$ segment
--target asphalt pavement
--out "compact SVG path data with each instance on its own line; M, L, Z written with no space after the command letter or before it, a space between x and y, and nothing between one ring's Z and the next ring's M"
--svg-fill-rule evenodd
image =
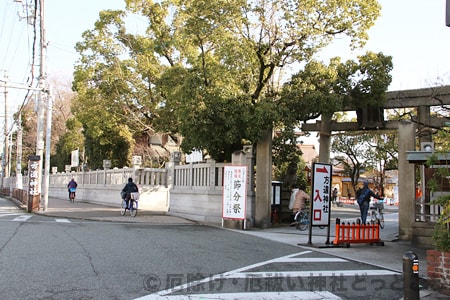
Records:
M332 242L335 237L335 223L333 219L329 228L314 227L310 230L300 231L286 224L274 224L271 228L259 229L255 228L244 230L233 230L243 234L247 234L283 243L309 248L319 252L325 252L336 256L377 266L402 273L403 269L403 257L407 252L411 251L417 255L419 260L419 276L423 285L420 290L420 299L450 299L450 297L428 288L426 282L427 276L426 249L417 247L408 242L398 240L398 214L397 207L387 207L385 211L385 228L380 230L380 239L383 245L369 244L352 244L348 247L334 246ZM198 222L165 213L140 210L136 217L130 217L128 210L125 215L121 217L119 204L113 207L92 203L76 201L72 204L68 199L48 198L48 210L39 210L36 214L54 217L111 222L135 222L152 224L181 225L197 224ZM354 212L356 208L351 205L345 205L341 207L332 207L335 212L344 215L348 212ZM19 207L26 209L24 205L14 199L9 199ZM220 224L205 224L213 226L220 226Z

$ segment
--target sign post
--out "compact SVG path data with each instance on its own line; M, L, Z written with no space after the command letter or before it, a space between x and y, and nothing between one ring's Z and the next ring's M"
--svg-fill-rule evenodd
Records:
M329 226L331 214L330 215L331 204L330 206L332 183L332 168L330 164L316 163L313 164L312 179L311 200L310 221L308 246L312 244L312 226L328 226L328 231L326 244L329 244L329 237L330 233Z
M32 212L38 210L40 205L40 188L39 190L40 185L39 178L40 156L29 156L28 168L29 170L29 179L28 194L27 211Z
M247 166L225 166L224 169L223 197L222 210L222 228L223 226L223 220L225 219L244 220L244 230L246 227L246 220L247 178Z

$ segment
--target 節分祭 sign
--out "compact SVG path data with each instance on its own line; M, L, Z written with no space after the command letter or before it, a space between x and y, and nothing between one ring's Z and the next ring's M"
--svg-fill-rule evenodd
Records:
M245 220L246 210L246 200L247 170L247 166L224 166L223 202L222 218L235 219Z

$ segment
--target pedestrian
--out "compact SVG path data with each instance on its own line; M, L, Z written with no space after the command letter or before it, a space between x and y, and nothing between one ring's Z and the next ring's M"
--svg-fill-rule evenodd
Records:
M73 176L72 178L67 185L69 196L69 200L71 200L71 192L73 192L74 193L74 197L75 199L75 192L77 187L77 183L74 178Z
M293 223L292 221L291 226L295 226L295 217L296 213L300 211L306 207L306 202L310 200L310 196L304 191L306 187L304 186L306 185L303 185L298 188L297 188L292 191L296 190L295 193L292 205L289 209L292 209L292 217Z
M337 188L333 188L335 189L332 192L332 205L335 206L336 206L337 196L338 196L338 192Z
M131 193L139 192L139 190L136 184L134 183L132 177L128 178L128 182L124 187L122 190L122 197L126 202L126 207L130 208L129 204L129 200L131 199Z
M368 186L368 182L366 181L365 181L361 190L358 190L358 196L357 201L359 205L360 209L361 217L361 224L366 224L366 221L369 208L369 205L371 197L373 197L380 200L384 200L384 197L381 197L375 194Z

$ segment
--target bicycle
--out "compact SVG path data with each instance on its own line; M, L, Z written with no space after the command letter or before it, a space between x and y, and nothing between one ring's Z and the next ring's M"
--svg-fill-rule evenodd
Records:
M295 225L298 230L302 231L306 230L309 226L309 211L305 209L302 209L296 213L294 217Z
M380 228L384 229L384 214L383 212L384 206L383 202L376 202L378 203L374 203L374 205L370 207L371 213L371 223L374 224L379 224Z
M70 188L69 191L69 196L70 202L74 203L75 195L76 197L75 191L76 193L76 188Z
M121 208L120 212L122 216L124 216L126 212L127 208L129 210L130 214L130 216L134 217L137 215L138 207L139 193L131 193L129 201L129 208L127 205L126 199L124 198L122 199Z

